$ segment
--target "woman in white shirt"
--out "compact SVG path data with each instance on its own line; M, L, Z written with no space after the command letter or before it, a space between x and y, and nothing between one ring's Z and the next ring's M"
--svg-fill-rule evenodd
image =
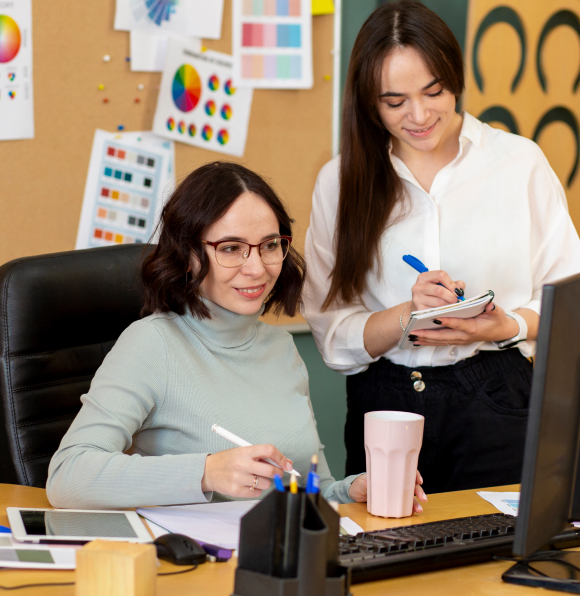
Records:
M306 241L308 272L304 313L327 365L347 375L348 412L345 433L348 474L365 471L364 412L375 410L405 410L425 415L425 433L419 464L428 493L519 482L532 371L529 358L535 351L542 284L580 272L580 241L568 214L565 192L540 149L530 140L490 128L467 113L456 113L455 107L464 87L462 50L445 23L420 2L404 2L384 4L373 13L361 29L352 52L344 98L341 155L322 167L315 187L311 222ZM415 332L412 350L399 350L397 344L411 312L456 302L458 296L474 296L489 290L495 291L495 300L482 315L472 319L440 318L441 330ZM430 271L418 274L401 259L408 253L420 259ZM513 348L501 350L496 343L505 342Z

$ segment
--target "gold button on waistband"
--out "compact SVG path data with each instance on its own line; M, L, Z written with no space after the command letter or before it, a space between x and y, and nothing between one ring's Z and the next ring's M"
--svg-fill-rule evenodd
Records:
M421 373L417 371L413 371L410 376L411 380L415 381L418 380L422 379L422 375Z
M421 380L418 380L413 383L414 390L418 392L422 392L425 388L426 387L425 383Z

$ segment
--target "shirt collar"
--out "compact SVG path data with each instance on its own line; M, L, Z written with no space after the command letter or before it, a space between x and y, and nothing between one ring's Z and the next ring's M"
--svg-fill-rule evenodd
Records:
M459 137L459 148L458 153L455 159L457 159L463 154L465 141L470 141L474 146L479 147L481 139L483 123L465 111L462 112L463 118L462 126ZM389 156L397 174L401 177L412 181L418 185L414 177L402 160L392 154L392 141L389 139Z
M187 325L198 335L203 337L207 341L224 348L248 349L254 342L257 335L257 323L264 310L264 304L255 315L243 315L228 310L202 297L201 299L211 313L211 319L200 319L192 315L189 311L182 317Z

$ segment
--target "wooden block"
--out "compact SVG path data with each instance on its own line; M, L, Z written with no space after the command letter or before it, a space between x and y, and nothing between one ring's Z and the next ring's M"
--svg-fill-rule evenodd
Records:
M89 543L77 551L76 560L76 596L156 596L157 566L156 550L153 544L139 544L97 540Z

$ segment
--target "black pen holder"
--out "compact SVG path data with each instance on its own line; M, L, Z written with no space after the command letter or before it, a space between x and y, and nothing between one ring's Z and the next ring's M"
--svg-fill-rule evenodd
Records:
M320 494L307 494L302 490L296 493L273 491L243 517L241 523L238 565L235 576L234 596L350 596L350 574L338 564L339 515Z

